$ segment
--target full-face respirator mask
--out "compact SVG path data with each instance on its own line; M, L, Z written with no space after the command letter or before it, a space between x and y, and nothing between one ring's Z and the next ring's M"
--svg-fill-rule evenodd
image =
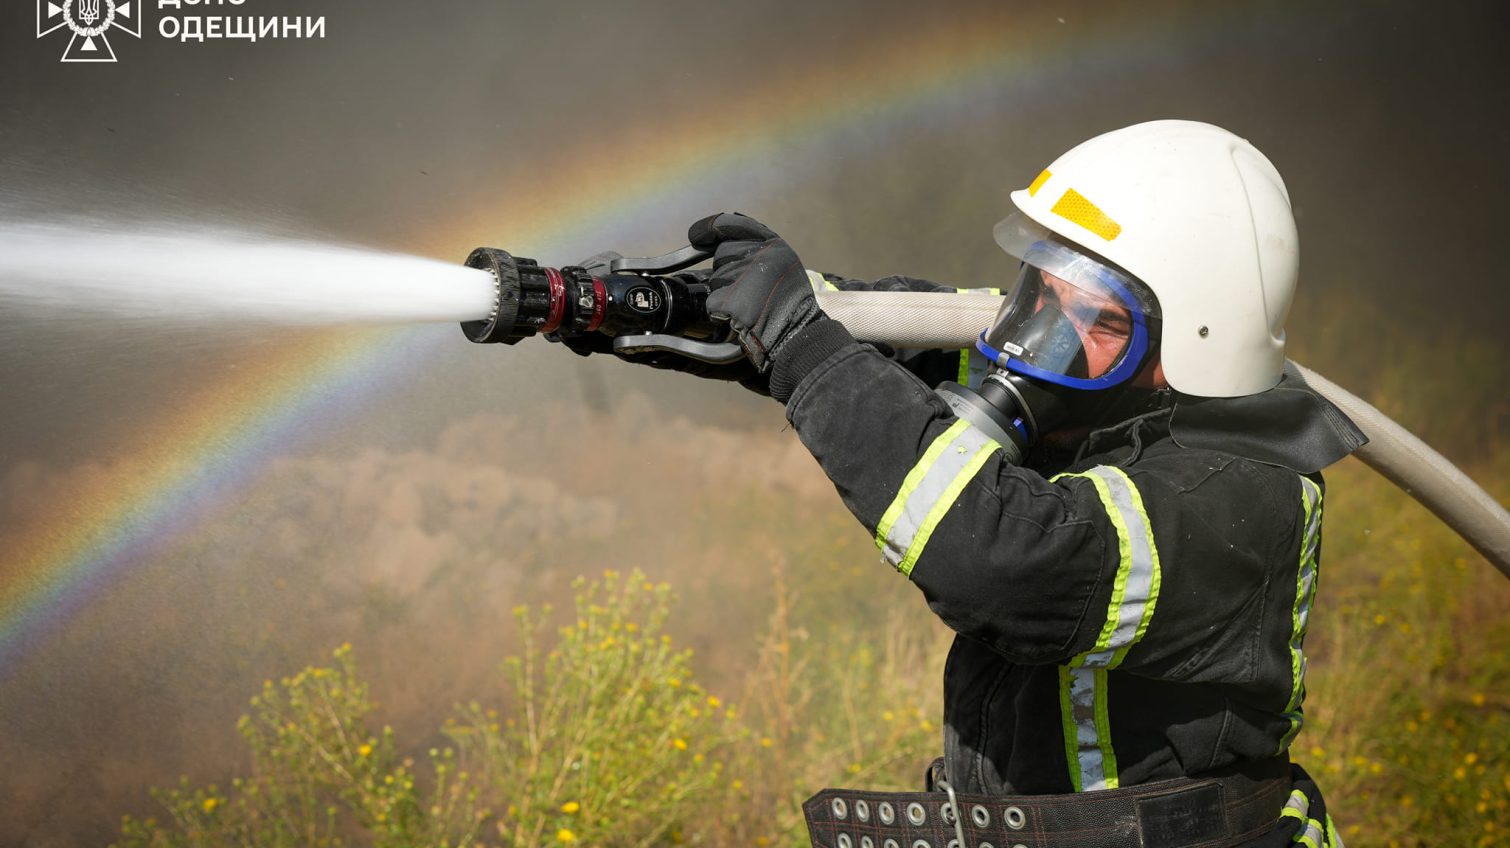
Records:
M956 413L999 443L1010 461L1020 462L1027 448L1058 427L1079 423L1092 424L1099 413L1121 396L1157 349L1159 305L1147 288L1124 272L1064 242L1048 236L1024 247L1019 276L990 327L981 333L975 347L992 363L978 390L946 382L937 391Z

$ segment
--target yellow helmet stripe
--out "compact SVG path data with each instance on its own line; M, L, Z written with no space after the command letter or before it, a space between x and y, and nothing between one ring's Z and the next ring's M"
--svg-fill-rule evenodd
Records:
M1074 189L1069 187L1052 208L1052 212L1108 241L1113 240L1121 233L1122 227Z
M1045 169L1034 179L1027 189L1029 196L1035 196L1041 187L1050 179L1052 175L1050 171Z

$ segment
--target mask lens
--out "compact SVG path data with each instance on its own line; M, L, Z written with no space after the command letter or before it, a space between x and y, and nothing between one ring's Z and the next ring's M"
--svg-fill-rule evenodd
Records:
M990 347L1042 371L1075 379L1097 379L1112 373L1125 359L1134 337L1134 310L1140 306L1129 302L1130 286L1113 270L1060 244L1040 241L1024 252L1024 263L1012 295L1006 300L985 340Z

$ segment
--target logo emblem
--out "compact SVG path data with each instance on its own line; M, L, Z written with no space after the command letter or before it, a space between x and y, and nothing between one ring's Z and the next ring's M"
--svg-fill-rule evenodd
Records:
M626 294L627 305L633 310L642 314L648 314L653 313L661 308L662 296L660 292L652 288L646 287L636 287L629 290Z
M61 5L50 0L37 0L37 37L41 38L66 27L72 35L61 57L61 62L116 62L117 58L108 38L109 30L118 29L134 37L141 38L141 29L139 0L121 3L110 0L63 0Z

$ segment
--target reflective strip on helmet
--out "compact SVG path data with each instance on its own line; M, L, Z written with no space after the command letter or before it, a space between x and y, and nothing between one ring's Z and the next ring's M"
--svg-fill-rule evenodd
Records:
M1047 168L1038 175L1028 187L1027 191L1030 197L1035 196L1042 186L1053 175Z
M809 280L810 284L815 292L822 291L839 291L839 288L833 283L827 280L821 273L807 269L806 273Z
M978 389L991 363L987 357L973 346L960 349L957 384L973 389ZM969 294L980 293L1000 297L1001 291L998 287L972 289L964 288L956 290L958 294Z
M933 531L971 478L979 471L998 444L962 419L957 421L935 439L907 475L898 493L877 526L876 543L885 560L905 576L909 576Z
M1109 466L1098 466L1082 473L1058 475L1051 480L1056 482L1066 477L1082 477L1091 481L1105 510L1117 533L1119 562L1105 621L1095 644L1090 650L1071 660L1070 667L1114 668L1122 663L1128 650L1142 639L1153 616L1161 584L1161 566L1150 523L1139 492L1129 477L1120 469Z
M1117 761L1111 740L1107 707L1107 672L1101 668L1073 668L1062 665L1059 669L1061 712L1066 754L1072 786L1076 792L1118 788L1119 784Z
M1319 541L1322 510L1321 505L1322 494L1319 486L1307 478L1301 476L1302 510L1305 532L1300 548L1296 592L1292 607L1292 632L1289 644L1291 662L1292 690L1284 711L1289 727L1282 737L1276 753L1282 753L1287 749L1302 725L1302 706L1305 692L1304 681L1307 664L1302 648L1310 611L1316 592Z
M1108 241L1114 240L1120 233L1123 227L1074 189L1069 187L1051 209L1052 212Z

